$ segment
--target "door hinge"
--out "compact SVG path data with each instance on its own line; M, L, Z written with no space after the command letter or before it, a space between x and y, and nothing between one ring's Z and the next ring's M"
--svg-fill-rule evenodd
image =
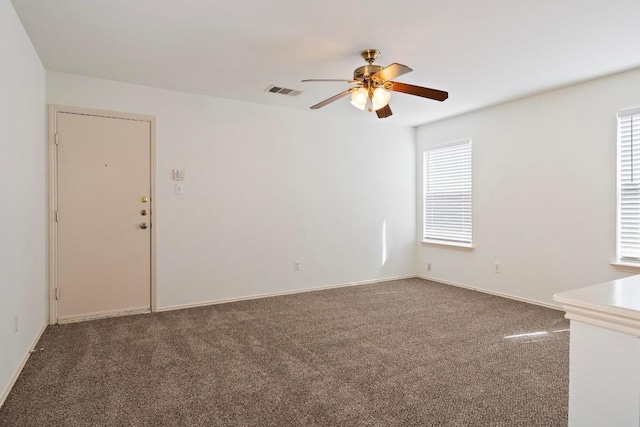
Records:
M60 299L60 290L61 289L57 288L55 290L55 299L58 300Z
M58 133L55 133L55 145L59 145L59 138Z
M58 212L56 209L55 214L55 222L58 222Z

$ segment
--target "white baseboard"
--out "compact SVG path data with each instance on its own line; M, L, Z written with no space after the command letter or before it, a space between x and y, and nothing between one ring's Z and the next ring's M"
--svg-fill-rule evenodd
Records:
M156 310L159 312L191 308L228 303L273 297L300 293L311 292L330 289L371 284L413 278L418 277L414 275L408 275L406 276L402 276L378 279L341 284L302 289L280 292L253 295L242 297L215 300L202 302L161 307Z
M5 401L16 382L18 378L26 364L32 352L35 348L42 335L46 329L48 325L45 323L35 338L24 357L11 378L5 389L0 396L0 406L1 408Z
M449 281L436 278L419 275L415 277L427 280L444 284L467 289L476 291L501 297L519 301L544 307L556 310L563 311L562 306L555 305L529 299L508 294L484 289L472 286Z

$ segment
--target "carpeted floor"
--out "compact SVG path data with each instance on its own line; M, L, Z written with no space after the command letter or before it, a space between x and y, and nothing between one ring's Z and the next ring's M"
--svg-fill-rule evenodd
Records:
M562 312L418 279L372 284L147 315L140 315L49 327L37 347L45 350L33 354L0 412L0 426L518 426L563 426L567 424L569 327ZM512 337L537 331L545 334Z

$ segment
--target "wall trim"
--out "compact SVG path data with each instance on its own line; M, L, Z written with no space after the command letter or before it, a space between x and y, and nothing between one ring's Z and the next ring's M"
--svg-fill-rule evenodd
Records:
M467 289L479 292L501 297L548 308L560 311L564 311L562 306L559 306L538 301L503 293L484 289L472 286L449 281L441 279L418 275L416 277L430 281L453 286Z
M169 311L192 308L214 305L236 302L267 298L302 293L318 291L345 287L356 286L400 280L415 278L418 276L412 275L407 275L405 276L400 276L385 278L347 283L334 285L323 286L303 289L263 294L251 295L242 297L230 298L194 303L176 305L157 308L157 312Z
M640 337L640 307L637 302L637 291L640 284L640 275L635 275L629 277L559 293L554 295L554 300L563 304L563 308L566 312L565 318L623 333L636 337Z
M611 264L617 271L622 272L628 273L639 274L640 272L640 264L625 262L620 262L622 261L618 262L612 262Z
M637 319L623 317L615 314L605 312L604 310L600 311L578 307L569 304L565 304L564 309L566 313L565 317L572 321L578 321L587 324L637 337L640 337L640 321Z
M393 277L346 283L342 284L324 286L272 293L252 295L242 297L230 298L193 303L168 306L162 307L158 307L156 311L161 312L192 308L229 303L281 296L339 288L345 287L356 286L407 279L416 278L475 291L505 298L535 305L559 311L564 311L562 306L559 306L525 298L499 292L486 290L472 286L435 278L419 275L406 275Z
M28 349L21 362L10 379L10 380L4 390L0 396L0 407L2 407L20 375L26 364L33 350L36 348L37 344L42 336L48 325L46 322L45 322L36 336L30 347Z

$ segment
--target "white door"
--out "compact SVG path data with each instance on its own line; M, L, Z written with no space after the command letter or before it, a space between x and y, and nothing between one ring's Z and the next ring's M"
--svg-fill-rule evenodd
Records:
M101 317L136 312L150 311L151 305L151 122L63 112L57 112L57 203L56 292L58 321L62 322L95 317Z

